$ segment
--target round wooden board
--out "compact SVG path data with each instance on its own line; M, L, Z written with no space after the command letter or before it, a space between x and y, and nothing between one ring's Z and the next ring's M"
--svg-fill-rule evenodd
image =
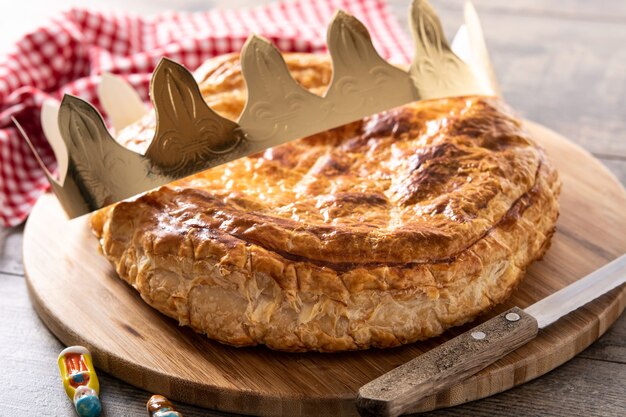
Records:
M98 253L96 239L92 236L84 218L68 221L53 196L45 194L37 204L26 226L24 246L24 263L32 301L42 319L54 334L67 345L82 344L91 350L97 367L149 392L160 393L175 400L226 411L267 416L322 416L357 415L353 400L360 386L465 330L460 328L450 330L442 337L394 349L332 354L309 353L297 354L275 352L263 347L235 348L222 345L177 324L146 305L132 288L120 280L108 262ZM534 264L508 302L486 315L484 319L513 306L525 307L598 268L626 251L626 192L615 178L588 153L546 128L528 122L535 137L547 150L559 169L563 183L560 218L552 246L543 260ZM622 286L563 318L540 333L536 339L450 390L427 399L412 411L424 411L458 404L492 395L537 377L564 363L596 340L616 319L626 306L626 286Z

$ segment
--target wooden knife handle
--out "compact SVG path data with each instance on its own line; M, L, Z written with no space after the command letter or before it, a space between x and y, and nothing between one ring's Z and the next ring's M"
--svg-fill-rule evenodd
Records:
M412 360L392 370L360 388L356 402L359 413L363 416L397 416L406 412L424 398L457 384L496 361L505 355L535 338L538 331L537 320L519 308L515 307Z

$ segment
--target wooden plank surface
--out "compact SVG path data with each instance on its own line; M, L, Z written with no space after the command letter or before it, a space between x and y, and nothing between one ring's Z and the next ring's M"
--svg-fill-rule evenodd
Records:
M351 416L356 414L354 399L361 386L467 329L453 329L438 338L388 350L375 350L329 355L273 352L263 348L235 349L220 345L175 324L145 304L131 288L116 277L113 268L97 251L97 243L84 218L67 221L54 196L47 195L37 204L26 226L24 245L25 271L34 306L47 326L66 344L81 344L91 348L95 365L134 385L166 395L172 399L227 411L274 416ZM515 306L523 308L547 296L626 252L626 212L626 190L590 155L566 139L538 125L528 124L529 133L546 149L564 184L560 198L561 212L551 248L542 261L532 265L521 284L508 301L477 320L476 324ZM540 376L567 361L595 340L619 315L626 305L626 287L621 287L571 314L545 329L533 340L450 390L429 398L408 410L427 410L454 405L491 395ZM584 224L589 217L594 223ZM81 319L75 319L79 310Z
M597 342L579 355L579 357L595 360L610 362L617 364L626 364L626 312L612 327L610 331ZM622 379L623 385L626 384L626 379ZM623 368L618 365L617 368Z
M539 120L592 150L626 185L626 108L623 104L625 71L622 66L626 52L626 2L619 0L596 2L577 0L474 0L485 25L493 22L494 28L484 27L488 43L503 88L514 108L531 119ZM39 321L30 304L21 272L21 237L19 229L0 249L0 271L12 274L0 274L0 358L4 364L0 379L0 415L53 417L75 415L59 383L55 361L62 346ZM461 406L426 414L430 416L508 416L512 415L545 416L624 416L626 390L626 314L623 314L605 336L573 360L542 377L501 394ZM19 2L0 2L0 23L3 29L0 39L0 53L6 50L17 37L60 9L80 4L80 0L23 0ZM145 401L151 395L100 372L103 388L104 416L145 416ZM192 10L216 5L224 7L244 5L246 0L215 1L180 0L175 3L159 0L93 0L89 6L112 9L120 6L138 13L151 13L171 7ZM461 0L432 0L446 21L448 33L452 34L460 20ZM180 404L179 408L186 417L217 416L226 415ZM406 1L390 0L401 22L405 21ZM602 65L601 61L613 55L622 60L612 65ZM507 53L509 43L522 55L519 59ZM590 100L585 86L589 81L595 88ZM550 62L560 64L559 68L546 68ZM525 24L516 24L518 15Z
M597 342L576 358L542 377L511 390L479 401L448 409L422 414L429 417L456 416L510 416L514 415L535 416L623 416L623 411L626 407L623 384L615 383L626 380L626 366L613 361L626 360L626 314ZM0 374L0 405L3 415L32 417L35 410L37 416L46 417L75 416L74 412L60 384L56 366L56 356L64 347L47 329L37 316L30 303L22 277L11 275L0 274L0 286L4 298L0 306L0 356L7 365ZM151 394L131 386L100 371L104 409L103 417L132 417L145 415L145 403ZM185 417L225 417L233 414L220 413L184 404L176 404ZM603 346L615 346L602 354L603 360L590 359L587 353L604 349ZM28 341L26 347L14 340L13 335L21 335L20 339ZM24 381L25 370L29 376L28 381Z
M614 363L577 358L539 379L525 384L517 388L480 401L449 409L422 414L429 417L454 416L462 417L525 416L557 417L570 416L604 417L613 416L623 416L626 409L626 399L622 382L626 376L625 367L616 367Z
M22 254L23 226L22 226L11 229L6 229L2 235L0 241L0 273L10 274L22 276L23 272Z

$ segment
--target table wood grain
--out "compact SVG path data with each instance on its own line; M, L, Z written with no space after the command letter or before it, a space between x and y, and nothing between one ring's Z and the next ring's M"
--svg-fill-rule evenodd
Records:
M595 2L579 0L510 0L506 2L494 0L474 0L484 25L488 45L506 99L522 116L548 126L589 150L609 168L622 183L626 185L626 3L622 0ZM54 417L75 415L59 381L56 358L63 346L42 324L30 304L24 280L21 259L22 227L0 233L0 358L3 368L0 374L0 415ZM626 415L626 314L622 316L609 331L589 348L565 365L525 385L480 401L453 408L425 414L429 416L622 416ZM0 37L0 53L7 51L18 36L60 9L82 3L77 0L22 0L18 2L0 2L0 24L4 28ZM145 401L152 395L100 372L104 410L103 416L145 416ZM163 0L93 0L88 4L101 9L123 8L138 13L152 13L172 7L187 10L196 10L208 7L235 7L260 2L249 0L181 0L174 2ZM446 31L451 35L461 21L462 2L455 0L432 0L444 20ZM227 415L180 404L179 408L185 417L222 416ZM390 0L391 7L404 26L407 0Z

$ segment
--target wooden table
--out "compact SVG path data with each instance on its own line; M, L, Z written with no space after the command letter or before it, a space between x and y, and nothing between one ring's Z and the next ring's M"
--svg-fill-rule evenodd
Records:
M593 2L578 0L510 0L505 3L494 0L475 0L482 20L493 61L507 101L524 117L548 126L586 148L610 168L622 183L626 185L626 3L620 0ZM5 235L4 244L0 243L0 356L3 369L0 373L0 415L25 416L74 416L74 412L61 387L56 366L56 356L63 347L39 320L28 299L21 260L22 227L0 233ZM626 314L622 316L610 330L596 343L565 365L525 385L486 399L455 408L428 413L433 416L486 416L537 415L626 416ZM18 2L1 2L0 12L3 34L0 40L0 52L5 51L18 35L60 8L79 4L78 0L59 0L53 5L44 0L22 0ZM100 372L105 416L145 416L145 402L151 395ZM100 8L124 8L137 12L155 12L175 5L164 0L101 0ZM461 21L461 0L432 0L443 19L447 32L452 34ZM176 2L177 7L192 10L213 6L231 7L259 2L248 0L209 1L186 0ZM179 408L185 417L216 416L226 415L180 404ZM391 0L391 4L395 14L405 21L406 0Z

